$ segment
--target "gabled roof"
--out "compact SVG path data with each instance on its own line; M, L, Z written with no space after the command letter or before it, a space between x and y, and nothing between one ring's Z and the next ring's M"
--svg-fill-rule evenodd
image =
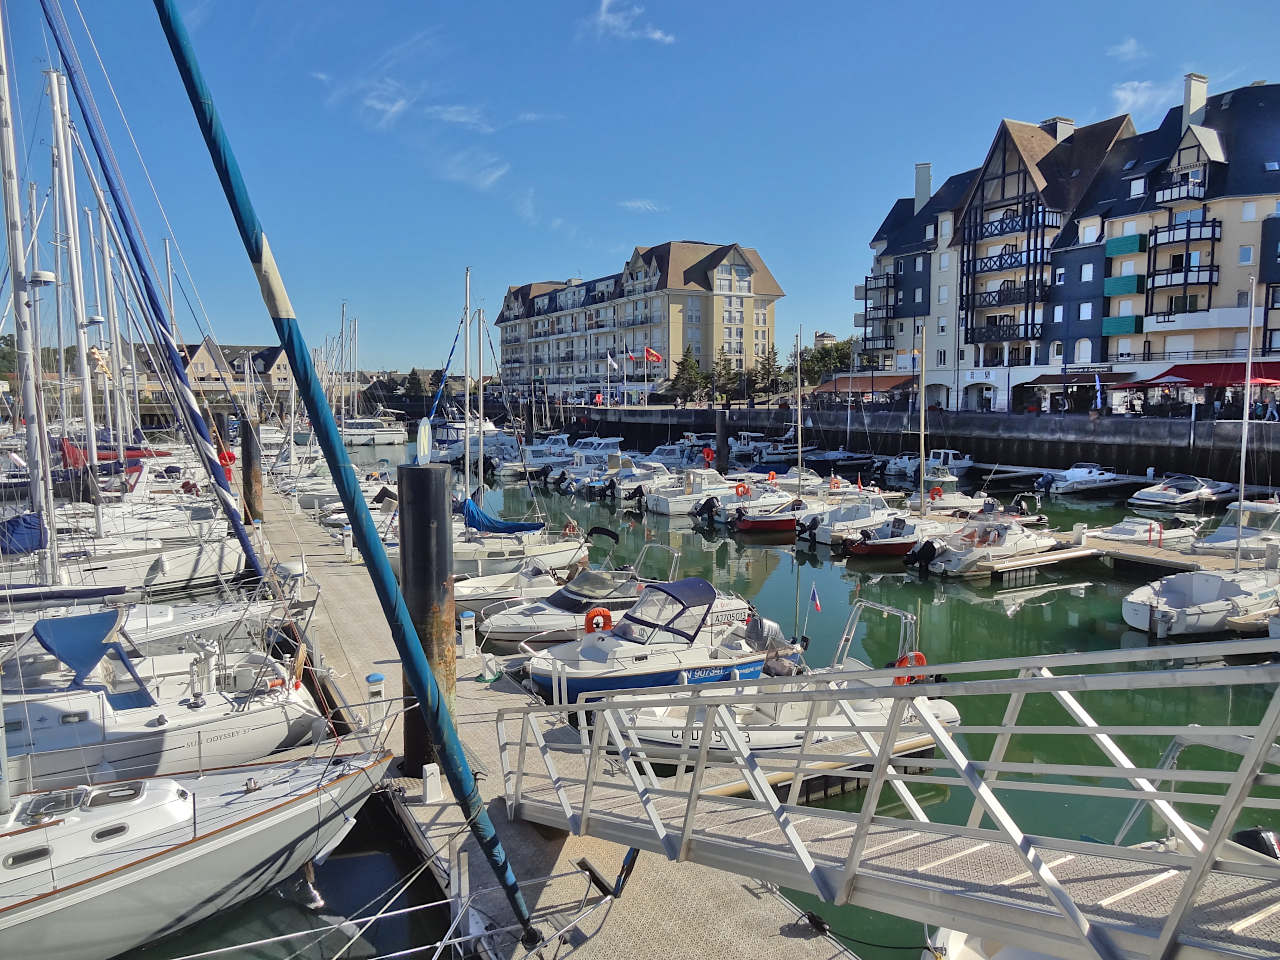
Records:
M1227 162L1225 154L1217 131L1200 125L1190 124L1184 136L1184 141L1188 135L1194 138L1210 161L1221 163Z
M940 215L958 210L969 188L979 172L977 168L949 177L930 198L918 213L914 213L914 198L904 198L897 201L872 242L882 241L886 244L878 256L892 256L919 252L935 245L935 240L925 240L926 226L934 224Z
M1073 211L1082 198L1118 139L1131 136L1136 132L1129 115L1125 114L1078 128L1074 132L1052 148L1038 162L1037 167L1044 180L1043 194L1046 205L1054 210Z

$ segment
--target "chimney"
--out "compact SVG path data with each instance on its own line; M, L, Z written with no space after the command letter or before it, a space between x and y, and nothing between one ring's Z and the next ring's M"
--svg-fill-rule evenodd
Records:
M1042 130L1053 136L1056 142L1061 142L1071 135L1075 129L1075 123L1073 119L1060 116L1056 116L1043 121L1039 125Z
M915 163L914 213L918 213L928 201L932 193L931 180L931 162Z
M1207 94L1207 77L1197 73L1186 73L1184 80L1183 128L1184 133L1189 125L1196 124L1203 124L1205 117L1205 109Z

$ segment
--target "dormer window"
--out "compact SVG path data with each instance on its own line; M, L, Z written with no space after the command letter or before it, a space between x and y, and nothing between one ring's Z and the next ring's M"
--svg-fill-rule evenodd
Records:
M1274 160L1264 161L1264 170L1267 172L1276 172L1280 171L1280 161Z
M1137 177L1130 181L1129 197L1134 198L1144 196L1146 192L1146 182L1145 177Z
M1130 159L1124 164L1122 169L1125 171L1132 169L1136 164L1136 159Z

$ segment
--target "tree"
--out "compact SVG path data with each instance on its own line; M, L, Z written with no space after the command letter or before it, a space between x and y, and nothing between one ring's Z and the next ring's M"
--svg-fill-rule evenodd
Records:
M852 337L835 343L816 348L804 348L801 352L801 371L805 383L812 386L820 383L824 377L849 369L851 359ZM790 369L793 377L795 359L793 351Z
M687 345L681 358L677 363L676 370L671 385L674 394L686 400L696 399L700 395L706 384L706 377L702 372L698 361L694 355L691 346Z
M746 370L740 374L739 387L739 395L744 400L755 396L756 393L760 387L759 374L757 369L753 367Z
M405 389L406 396L413 397L421 397L425 393L421 377L417 369L413 368L406 380Z
M756 360L754 375L755 384L762 390L769 393L773 393L778 391L782 372L779 364L776 346L771 343L763 355Z
M717 393L727 397L731 395L738 385L739 373L735 368L732 360L722 346L713 365L712 376L713 389Z

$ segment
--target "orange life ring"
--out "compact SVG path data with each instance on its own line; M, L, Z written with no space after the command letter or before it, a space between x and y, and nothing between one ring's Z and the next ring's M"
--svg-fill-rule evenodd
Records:
M929 492L929 498L931 501L935 501L943 496L944 490L939 486L934 486Z
M575 535L578 533L577 523L570 518L564 525L562 529L562 536L567 537Z
M924 654L917 650L900 657L894 666L898 668L917 667L923 667L928 664ZM913 676L895 676L894 685L905 685L915 682L923 682L928 678L924 673Z
M740 498L747 498L750 494L750 488L745 482L739 482L735 488L735 495Z
M585 615L584 628L584 633L589 634L596 632L597 628L594 622L598 619L602 625L599 629L606 631L611 630L613 623L611 613L608 609L601 607L590 609Z
M768 481L771 482L775 481L777 478L776 472L771 470L767 476Z

